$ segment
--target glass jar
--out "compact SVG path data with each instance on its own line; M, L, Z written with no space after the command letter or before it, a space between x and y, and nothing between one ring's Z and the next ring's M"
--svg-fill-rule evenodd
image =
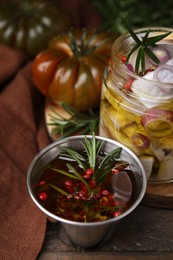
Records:
M101 98L100 113L100 122L99 135L116 140L130 148L140 159L145 169L148 181L153 182L169 182L173 181L173 94L173 30L169 28L144 28L134 31L139 37L143 37L149 29L149 37L165 33L165 32L172 31L167 37L157 43L157 45L167 50L169 54L169 59L164 63L159 66L153 63L146 55L145 60L146 74L143 76L137 75L133 70L135 63L135 52L131 57L129 64L124 62L135 41L128 33L120 36L113 44L110 62L104 72Z

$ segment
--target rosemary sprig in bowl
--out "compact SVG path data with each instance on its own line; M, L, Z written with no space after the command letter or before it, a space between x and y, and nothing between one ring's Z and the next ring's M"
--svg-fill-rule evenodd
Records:
M102 243L104 238L107 237L109 231L115 223L124 218L137 207L145 192L146 186L146 178L144 170L138 158L127 148L119 143L112 140L97 136L93 132L93 136L89 135L80 135L66 138L53 142L41 151L32 162L28 172L27 183L29 191L33 200L42 212L46 213L50 221L58 221L62 224L70 239L76 244L85 247L90 247ZM113 163L113 160L115 164L106 177L102 175L103 171L109 168L109 162ZM96 176L97 169L101 170L102 180ZM57 172L51 168L63 171L64 172ZM78 161L82 164L80 167ZM67 167L67 164L73 167ZM74 159L77 158L78 162Z
M125 162L121 162L121 164L116 164L118 158L119 160L122 149L121 147L115 149L108 153L103 155L103 158L98 160L99 153L101 152L101 149L104 144L105 143L98 140L96 142L95 134L93 131L92 135L92 139L90 142L85 136L85 143L81 142L81 143L84 148L84 153L86 154L87 158L86 158L78 152L72 149L68 148L63 148L63 154L67 157L78 163L79 168L83 169L85 174L88 170L89 168L92 172L92 180L93 180L98 184L96 185L100 185L104 182L105 178L110 171L113 170L120 168L122 169L127 167L129 163ZM85 176L81 177L81 176L72 165L68 163L67 166L68 169L71 174L65 172L60 169L50 168L53 170L60 173L70 177L84 181L85 185L88 186L85 181Z
M57 197L59 201L57 210L60 215L67 211L67 207L71 209L72 215L76 215L75 210L79 213L79 209L81 210L80 217L82 216L83 221L94 221L96 217L100 222L104 215L104 220L118 215L116 214L121 214L125 209L124 200L121 204L121 201L115 199L115 195L111 187L111 179L113 175L120 174L125 174L124 170L130 171L129 163L121 159L120 156L122 151L122 147L117 147L107 153L104 152L104 148L103 146L105 142L100 140L95 137L95 133L93 131L91 140L84 135L84 140L80 141L82 150L77 151L76 149L68 147L63 147L58 157L66 160L65 165L66 165L63 169L55 166L50 163L48 168L59 175L59 179L63 179L63 185L57 185L50 181L50 182L46 184L46 192L51 186L57 193ZM98 213L98 209L104 212L103 216ZM41 189L43 188L41 184ZM129 196L128 200L130 200ZM42 190L41 195L42 197Z

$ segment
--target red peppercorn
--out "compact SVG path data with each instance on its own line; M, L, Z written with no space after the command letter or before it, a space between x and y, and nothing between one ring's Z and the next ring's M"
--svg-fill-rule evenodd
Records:
M121 59L122 62L125 63L127 59L127 57L126 56L122 56Z
M44 186L46 182L44 181L40 181L38 184L39 188L41 186Z
M78 193L80 197L86 197L87 196L87 192L83 191L85 190L80 190Z
M114 194L109 194L108 199L114 202L114 196L115 198Z
M128 166L128 163L123 161L116 163L114 167L116 167L114 168L120 171L124 169Z
M115 174L119 172L119 170L117 169L112 169L112 174Z
M118 216L122 214L120 213L122 212L118 211L113 213L113 217L118 217Z
M129 78L129 80L128 81L124 83L124 89L128 91L131 91L131 87L134 80L134 78Z
M100 199L101 198L101 194L100 193L96 193L95 195L94 193L94 198L96 199Z
M78 199L79 201L80 197L79 195L75 195L74 197L77 201Z
M115 205L113 206L120 206L120 202L117 200L115 200L113 204Z
M83 178L85 179L89 179L90 177L91 176L87 174L83 174Z
M108 204L108 202L107 201L103 201L102 204L103 206L107 206Z
M85 173L88 175L92 175L93 173L93 169L89 168L88 168Z
M90 188L94 189L94 187L95 189L97 185L96 180L92 179L93 180L90 180L89 184Z
M73 198L73 195L72 194L68 194L67 197L69 199Z
M66 187L72 187L73 186L71 181L70 180L66 180L64 183Z
M40 192L39 195L39 199L43 201L45 201L47 198L47 193L45 192Z
M110 194L108 190L106 190L106 189L102 191L102 195L107 196Z
M74 193L73 182L72 184L71 180L67 180L64 182L66 190L70 193Z

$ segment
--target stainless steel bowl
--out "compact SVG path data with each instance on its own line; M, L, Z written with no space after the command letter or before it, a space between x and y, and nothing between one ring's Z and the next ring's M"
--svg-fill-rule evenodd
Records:
M69 146L78 150L82 147L81 142L84 142L84 136L82 135L67 138L54 142L49 145L44 149L38 153L31 163L28 171L27 180L27 185L29 193L33 201L43 213L45 213L48 219L54 222L59 221L65 230L71 241L76 244L83 247L92 247L101 243L107 242L112 236L116 227L120 220L124 219L128 215L136 208L141 201L144 195L146 190L147 180L145 172L143 167L141 163L137 157L133 152L123 145L113 140L98 136L95 138L105 142L104 149L105 152L108 152L118 147L122 147L121 159L127 161L129 163L134 175L135 185L134 199L132 204L128 210L127 210L121 215L115 218L104 221L88 223L84 223L72 221L58 217L47 210L40 204L36 197L34 193L34 186L38 181L44 167L48 165L51 161L57 157L63 147L69 147ZM88 135L87 138L92 140L92 136Z

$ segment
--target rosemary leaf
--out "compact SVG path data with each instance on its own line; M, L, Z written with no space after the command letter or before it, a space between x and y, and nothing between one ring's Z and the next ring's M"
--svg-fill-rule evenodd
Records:
M102 161L99 166L99 169L101 169L105 167L105 165L108 165L112 159L119 158L121 153L122 149L120 146L119 148L117 148L113 150L106 155Z
M156 63L158 64L161 62L159 60L153 52L147 47L146 46L145 51L150 58Z
M128 54L127 59L126 63L127 61L128 63L129 59L134 52L138 49L140 45L136 44L130 51Z
M173 32L169 32L159 35L151 37L150 36L147 40L147 45L150 46L155 46L156 42L158 42L165 38L166 37Z
M146 74L145 73L145 56L144 51L145 49L142 45L140 49L141 49L141 61L142 75Z
M103 142L99 141L98 141L96 145L96 156L98 156L99 152L100 152L102 147L104 144L104 140Z
M68 193L56 186L52 184L49 184L50 186L63 195L67 196L68 194Z
M64 152L68 153L66 155L70 158L74 160L85 170L89 167L88 166L84 157L77 152L69 148L63 148L63 152Z
M71 178L77 179L76 176L73 175L69 173L59 169L53 168L50 169L56 172L60 173Z
M122 149L120 146L119 148L117 148L107 154L104 158L99 165L99 166L95 174L99 181L103 181L103 179L106 175L113 167L115 163L115 159L119 158L121 153Z
M136 58L135 69L135 73L138 74L139 69L141 61L141 48L139 48Z
M145 46L147 42L150 31L148 30L144 36L143 38L142 45Z
M127 20L124 18L125 25L127 29L131 36L138 45L141 45L141 41L132 29L129 24Z
M90 193L90 189L88 184L82 176L82 175L78 173L74 167L70 164L66 163L68 164L66 164L69 170L73 172L77 179L82 181L84 183Z
M85 137L85 144L82 143L82 144L86 151L88 159L89 165L90 168L94 169L95 165L95 161L96 157L95 154L96 156L95 152L96 154L95 149L95 142L96 141L92 141L92 146L89 140ZM95 138L93 139L95 140Z

